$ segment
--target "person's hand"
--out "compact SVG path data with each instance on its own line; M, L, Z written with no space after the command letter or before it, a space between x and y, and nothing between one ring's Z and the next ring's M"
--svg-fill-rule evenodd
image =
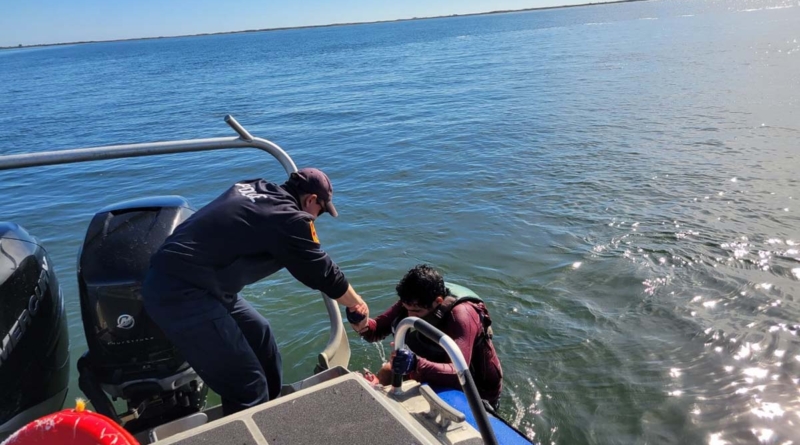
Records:
M385 386L392 384L392 375L391 362L385 362L382 366L378 372L377 376L376 376L380 384Z
M346 308L346 316L353 329L360 334L361 334L369 330L369 310L367 304L362 302L350 307Z
M365 379L373 386L379 385L380 383L378 376L377 376L369 371L368 369L364 368L364 373L362 374Z
M395 351L391 360L391 370L396 374L403 375L407 375L412 371L416 369L417 357L415 353L407 349L400 349L399 351Z

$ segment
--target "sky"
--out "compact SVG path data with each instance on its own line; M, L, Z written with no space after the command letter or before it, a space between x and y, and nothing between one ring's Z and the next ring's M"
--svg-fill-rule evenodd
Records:
M520 9L603 2L608 0L414 0L392 1L360 0L306 0L284 1L259 0L0 0L0 46L11 46L186 35L259 29L387 20Z

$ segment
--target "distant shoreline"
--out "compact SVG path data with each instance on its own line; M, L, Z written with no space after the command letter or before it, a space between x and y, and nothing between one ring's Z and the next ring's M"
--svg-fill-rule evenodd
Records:
M73 45L148 40L219 35L252 33L302 29L334 27L387 23L446 18L499 14L533 11L584 7L643 1L648 0L615 0L606 2L595 2L580 4L518 9L519 10L501 10L485 12L425 17L418 17L399 19L362 22L339 23L320 25L310 25L235 31L230 31L170 36L128 38L124 39L98 40L26 45L8 46L0 47L0 50L26 49L30 48Z

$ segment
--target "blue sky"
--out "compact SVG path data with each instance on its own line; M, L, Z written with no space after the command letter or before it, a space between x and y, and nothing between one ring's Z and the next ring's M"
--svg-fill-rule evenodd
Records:
M224 0L0 0L0 46L8 46L149 37L180 35L352 22L358 22L481 12L600 2L604 0L413 0L393 1L355 0L298 0L292 1Z

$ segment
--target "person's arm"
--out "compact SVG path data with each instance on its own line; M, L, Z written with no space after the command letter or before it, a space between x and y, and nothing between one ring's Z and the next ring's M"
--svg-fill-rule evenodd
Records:
M364 320L357 324L362 330L369 320L369 311L368 306L361 297L351 286L339 268L321 247L313 233L310 219L301 214L283 223L281 229L281 236L277 238L272 246L273 254L296 279L312 289L318 290L351 310L364 316Z
M392 331L392 324L395 319L399 317L404 318L407 314L399 301L374 319L369 319L367 324L363 329L358 330L356 324L351 324L361 337L368 342L376 342L381 340L388 336Z
M480 316L469 304L461 304L454 307L448 316L448 322L443 331L453 339L460 350L468 366L471 364L473 349L476 340L482 331ZM410 373L409 377L420 382L424 382L437 385L459 388L460 384L454 365L450 363L438 363L430 361L418 355L416 369Z
M266 247L276 260L295 278L308 287L322 292L330 298L337 299L344 297L352 305L358 304L360 297L353 291L344 275L336 264L321 247L319 243L312 234L311 218L301 213L272 227L274 231Z
M351 285L348 285L348 287L344 294L338 297L334 296L330 296L342 305L347 308L352 308L356 306L361 304L365 304L361 296L353 289Z
M363 300L361 296L349 285L346 292L339 297L334 299L349 310L360 315L363 319L357 323L351 323L352 328L360 333L368 328L370 320L369 317L369 309L367 304Z

